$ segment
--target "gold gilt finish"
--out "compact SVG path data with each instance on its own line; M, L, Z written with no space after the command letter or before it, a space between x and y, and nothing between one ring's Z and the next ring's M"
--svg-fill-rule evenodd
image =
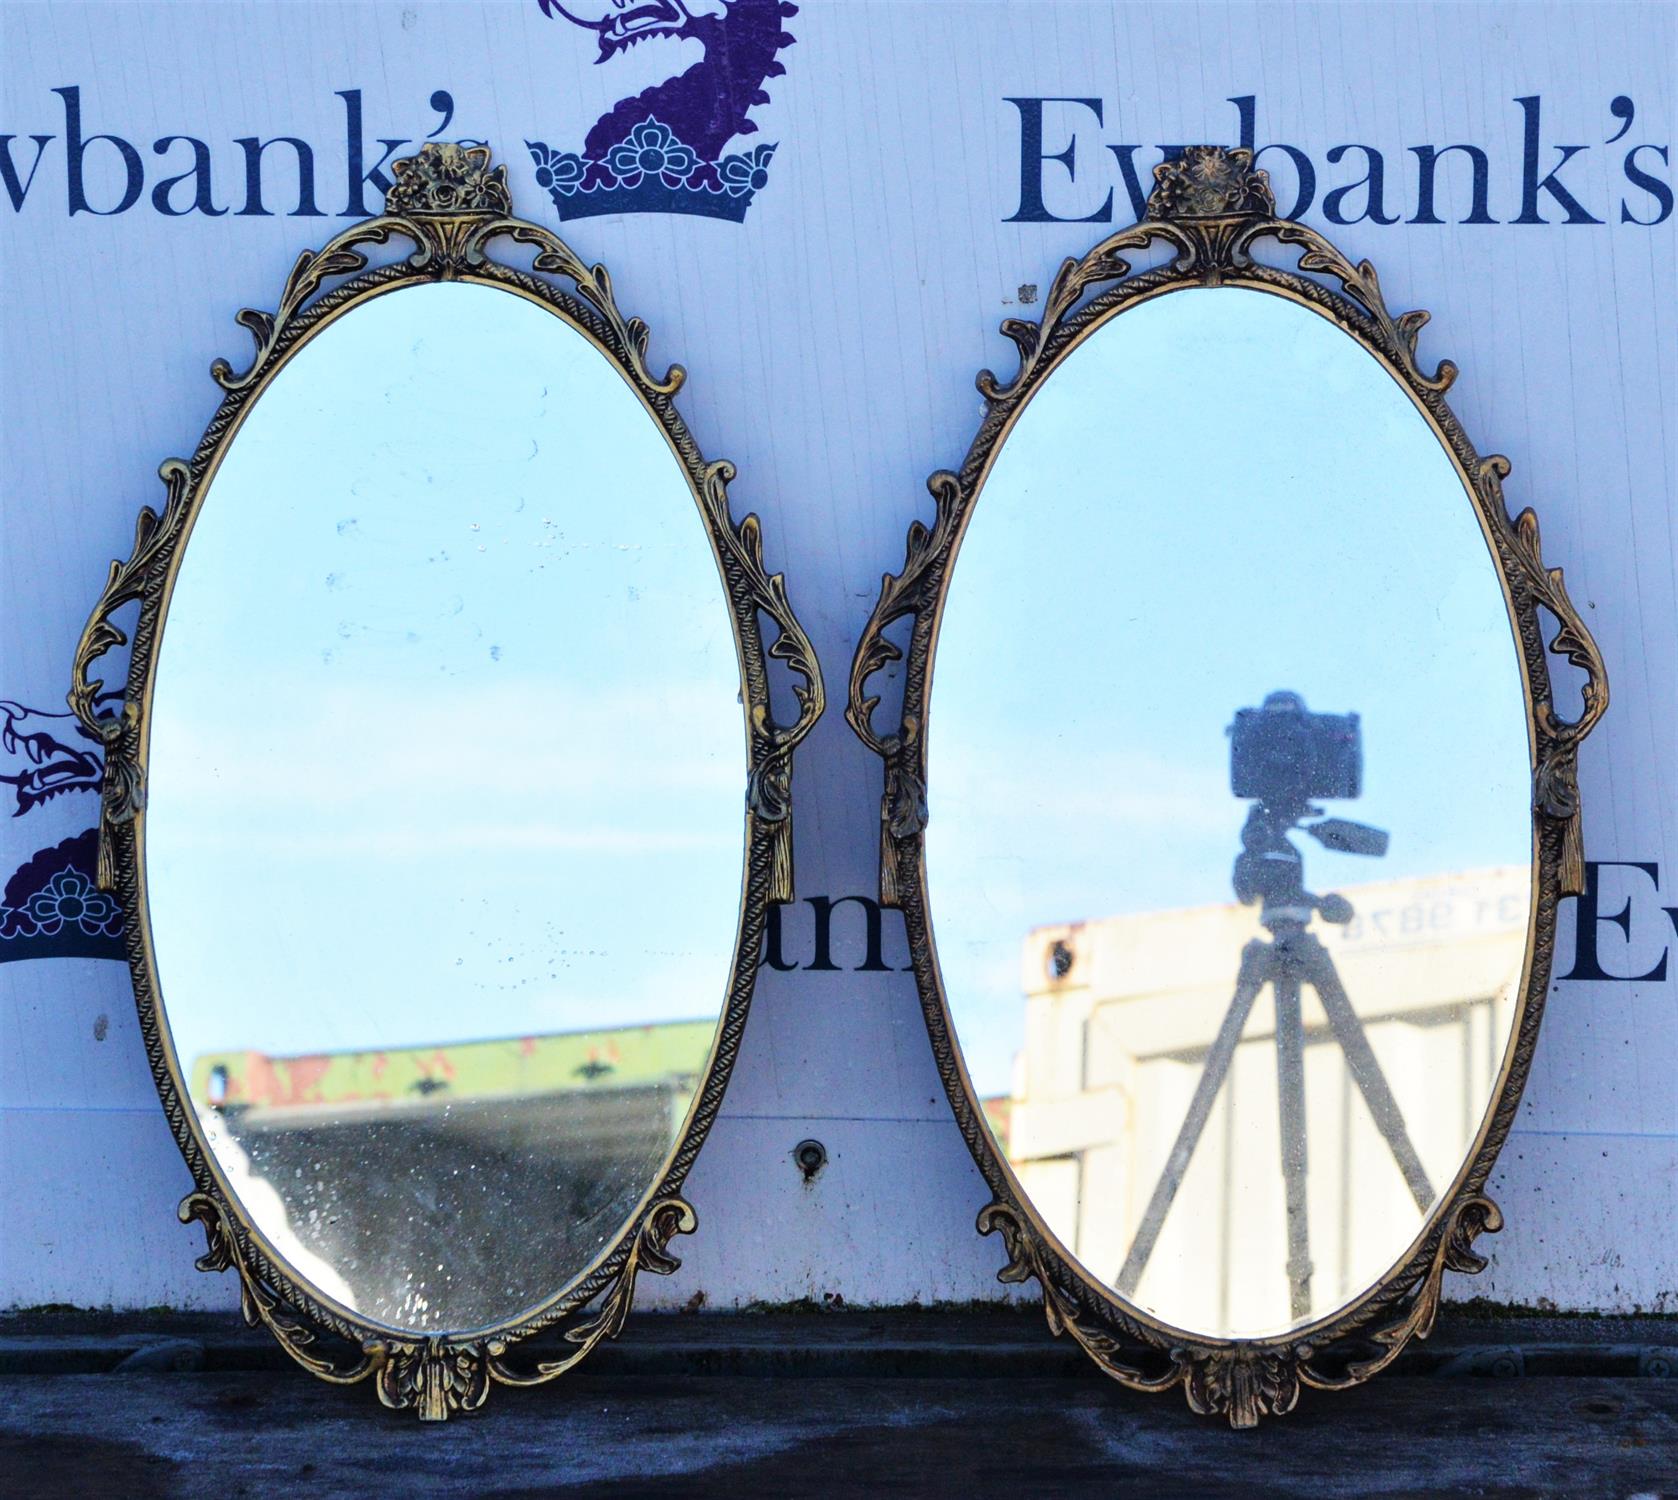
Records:
M1268 181L1245 150L1200 146L1157 168L1146 220L1108 237L1081 259L1064 261L1048 291L1041 323L1010 318L1001 330L1019 349L1020 368L1010 381L978 375L986 412L961 470L935 472L927 482L936 504L933 524L912 523L902 571L887 576L852 663L846 718L885 764L881 819L881 900L904 910L915 972L936 1061L965 1138L995 1198L977 1217L980 1233L1000 1233L1009 1255L1001 1280L1040 1282L1050 1330L1071 1335L1109 1376L1134 1390L1163 1391L1182 1384L1190 1407L1245 1427L1294 1407L1301 1386L1338 1390L1370 1378L1433 1328L1445 1271L1475 1272L1486 1263L1472 1248L1477 1235L1501 1228L1501 1213L1482 1190L1513 1120L1537 1038L1553 955L1557 900L1584 889L1576 752L1609 702L1603 660L1556 570L1545 568L1533 511L1511 518L1503 498L1508 460L1478 454L1443 398L1458 372L1448 360L1429 373L1417 361L1417 339L1427 312L1389 313L1374 266L1351 262L1312 228L1276 217ZM1382 361L1409 390L1461 468L1496 562L1518 634L1535 758L1536 900L1515 1037L1498 1082L1494 1108L1457 1180L1402 1264L1360 1299L1316 1324L1272 1339L1200 1339L1152 1319L1062 1254L1000 1157L958 1053L924 904L923 832L927 823L924 725L938 625L960 536L1003 438L1027 401L1074 345L1136 301L1182 287L1220 285L1266 288L1323 312ZM912 616L899 724L877 730L870 678L904 654L884 632ZM1581 714L1568 720L1553 705L1540 608L1560 624L1548 646L1584 673ZM1252 254L1262 240L1299 248L1298 272L1262 265ZM1176 253L1168 263L1135 274L1125 255L1163 246Z
M686 376L679 364L657 375L646 364L648 325L620 313L606 268L588 264L542 226L512 217L504 167L491 167L489 149L442 143L398 163L384 213L297 257L275 313L246 309L237 318L256 340L256 358L242 374L220 359L211 370L226 395L191 461L169 459L159 469L168 491L161 513L142 508L128 561L114 563L76 652L69 704L105 747L98 882L120 896L141 1028L166 1114L197 1185L179 1207L182 1223L201 1222L209 1242L200 1269L238 1272L246 1322L265 1325L295 1361L320 1378L343 1385L371 1379L383 1404L435 1420L483 1406L492 1384L535 1385L555 1378L623 1328L638 1273L669 1274L679 1267L668 1242L695 1229L697 1216L679 1192L720 1105L750 1006L767 906L792 899L791 754L822 712L825 697L816 656L788 601L782 576L765 572L758 518L732 519L727 492L734 466L704 458L671 402ZM747 863L738 948L712 1054L683 1130L647 1195L616 1241L573 1283L515 1322L484 1330L419 1336L368 1323L310 1289L272 1253L218 1173L188 1107L186 1083L167 1037L141 884L147 705L176 555L243 411L309 333L363 300L410 283L462 279L507 288L548 306L615 364L662 429L686 472L722 570L738 648L749 727ZM99 712L90 667L127 637L111 617L136 602L139 607L124 702L115 714ZM778 658L795 674L796 721L779 725L770 710L768 658ZM534 275L493 261L486 247L497 238L535 247ZM369 270L363 247L411 241L408 258ZM778 636L765 648L759 614L775 622ZM574 295L544 279L555 274L572 283ZM519 1347L542 1334L541 1351Z

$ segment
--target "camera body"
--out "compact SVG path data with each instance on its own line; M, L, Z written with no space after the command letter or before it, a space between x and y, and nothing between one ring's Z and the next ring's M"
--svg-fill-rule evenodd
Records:
M1330 714L1309 712L1301 695L1286 691L1269 693L1260 708L1238 709L1231 730L1231 785L1234 796L1279 808L1301 806L1319 798L1355 798L1360 795L1362 762L1360 721L1358 713Z

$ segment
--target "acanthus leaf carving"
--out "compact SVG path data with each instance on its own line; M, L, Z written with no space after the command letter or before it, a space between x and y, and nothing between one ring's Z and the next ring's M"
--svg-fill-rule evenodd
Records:
M673 1194L656 1201L648 1208L621 1269L593 1311L563 1332L564 1341L577 1347L561 1358L540 1361L529 1375L518 1371L505 1360L505 1348L499 1344L489 1349L489 1371L498 1382L513 1386L532 1386L550 1381L579 1363L601 1341L616 1338L623 1328L632 1305L636 1276L642 1272L666 1276L679 1269L680 1260L669 1252L669 1242L677 1235L695 1232L698 1218L690 1204Z
M1322 1389L1343 1389L1362 1382L1390 1364L1413 1339L1427 1339L1436 1320L1446 1270L1473 1275L1488 1263L1472 1246L1478 1234L1500 1230L1502 1216L1490 1199L1478 1194L1461 1201L1448 1220L1426 1273L1395 1319L1372 1330L1354 1332L1349 1339L1377 1347L1377 1355L1349 1359L1338 1373L1317 1363L1330 1349L1315 1343L1177 1343L1169 1348L1170 1369L1149 1376L1135 1360L1147 1347L1134 1348L1104 1329L1090 1325L1075 1294L1060 1286L1039 1239L1011 1205L997 1199L980 1212L977 1223L980 1234L1000 1233L1009 1258L997 1279L1016 1284L1035 1279L1043 1290L1045 1318L1053 1335L1070 1334L1108 1376L1133 1389L1158 1393L1181 1381L1189 1405L1197 1414L1226 1416L1233 1428L1252 1428L1265 1416L1282 1416L1294 1408L1302 1384Z
M383 1336L366 1339L358 1352L340 1360L318 1350L314 1324L289 1305L256 1269L239 1239L225 1206L201 1190L184 1198L178 1213L183 1223L201 1222L208 1247L195 1265L204 1272L235 1271L240 1278L241 1312L250 1326L265 1326L294 1360L315 1375L334 1384L352 1384L374 1375L381 1403L393 1409L414 1409L422 1421L442 1421L453 1413L475 1411L486 1402L491 1381L516 1387L543 1384L573 1367L599 1343L621 1333L632 1305L636 1278L640 1273L670 1275L681 1265L668 1248L673 1236L695 1231L698 1219L690 1204L671 1194L647 1208L626 1256L595 1307L586 1309L562 1337L577 1348L562 1359L539 1362L532 1373L523 1373L508 1363L509 1340L495 1337L460 1339L444 1334L407 1338Z
M783 574L768 572L764 561L761 525L755 513L734 522L727 489L735 474L734 465L720 460L708 466L699 492L713 532L732 566L728 573L740 607L770 617L777 629L777 637L766 649L767 657L785 663L800 680L791 688L799 711L791 725L775 722L767 697L751 706L749 725L755 749L746 802L753 817L771 830L770 902L785 903L794 897L791 807L792 755L825 709L825 689L814 647L791 607Z
M649 326L638 317L624 318L617 305L609 270L602 264L589 265L564 242L541 226L517 219L492 220L479 229L473 243L477 247L496 234L505 234L516 242L536 245L539 250L532 263L536 271L564 276L604 322L644 389L651 395L673 396L685 382L686 370L679 364L671 364L662 376L655 376L645 362L650 336Z
M872 720L881 698L867 689L870 678L904 656L902 650L884 633L894 622L909 616L919 617L931 606L959 524L965 494L960 476L950 471L937 471L926 482L935 502L935 520L931 529L917 519L909 527L903 569L883 575L880 594L853 658L846 717L856 734L885 761L885 785L881 801L880 902L887 908L898 907L904 865L929 821L919 717L905 706L896 732L879 733Z
M1307 225L1280 220L1263 231L1283 243L1304 247L1297 263L1301 270L1333 276L1344 290L1378 325L1390 354L1399 359L1416 384L1435 395L1443 395L1455 381L1459 370L1451 360L1442 360L1431 376L1423 371L1418 361L1418 341L1421 328L1431 319L1426 310L1412 310L1395 319L1387 307L1375 266L1367 259L1354 265L1331 243Z
M426 235L397 216L385 215L353 225L319 250L306 249L300 253L285 284L277 311L271 314L255 308L241 309L234 320L253 334L256 347L252 363L243 373L235 373L228 359L218 357L211 365L211 375L227 393L248 389L267 366L298 311L333 277L352 275L366 267L368 260L357 246L384 244L396 233L404 233L422 245Z
M1107 1376L1130 1389L1145 1392L1165 1391L1185 1378L1185 1365L1175 1359L1159 1375L1150 1375L1132 1361L1137 1353L1147 1355L1147 1348L1133 1349L1112 1333L1091 1323L1082 1312L1076 1296L1063 1288L1050 1271L1037 1237L1027 1229L1016 1208L998 1198L981 1210L976 1223L980 1234L1000 1233L1010 1260L998 1274L999 1282L1018 1284L1035 1278L1043 1291L1045 1319L1053 1336L1070 1335Z
M335 1384L353 1384L373 1373L379 1361L372 1353L363 1350L361 1359L338 1360L316 1350L317 1334L309 1321L292 1308L255 1268L239 1241L225 1206L210 1194L200 1191L188 1195L179 1205L178 1216L184 1225L198 1220L206 1231L207 1251L195 1264L199 1270L213 1272L235 1270L240 1282L241 1312L248 1326L266 1326L291 1359L317 1377Z
M104 761L96 874L97 888L109 891L115 889L114 839L118 828L131 822L145 804L145 782L133 736L139 720L138 705L126 698L114 713L100 713L97 702L106 685L88 676L94 663L113 648L127 644L128 636L111 618L123 607L143 600L158 565L173 544L186 513L191 480L187 464L170 458L159 467L168 494L161 514L144 505L137 518L134 541L128 560L111 562L106 583L90 615L74 654L68 703L80 723L103 744Z
M1510 522L1503 487L1512 467L1505 456L1494 454L1483 457L1473 478L1485 508L1504 520L1509 534L1508 552L1530 604L1547 610L1559 627L1547 646L1584 674L1579 717L1569 720L1556 713L1552 692L1544 692L1535 705L1539 743L1534 778L1534 807L1560 824L1562 830L1561 893L1578 896L1586 889L1577 761L1580 744L1605 713L1609 699L1606 669L1602 654L1567 590L1562 569L1545 567L1538 518L1529 506Z
M1001 331L1015 344L1020 356L1020 366L1014 377L1004 385L989 369L979 371L975 385L988 402L1008 401L1025 390L1049 347L1054 334L1093 288L1107 283L1124 281L1132 272L1132 263L1117 252L1122 250L1141 249L1162 238L1171 240L1185 256L1193 253L1193 240L1172 226L1147 222L1109 237L1081 259L1066 259L1056 272L1044 300L1044 313L1040 322L1014 318L1005 321Z
M1344 1389L1364 1381L1391 1364L1413 1339L1428 1339L1436 1322L1446 1270L1471 1275L1483 1270L1488 1260L1473 1249L1473 1241L1482 1233L1500 1231L1503 1224L1501 1212L1488 1196L1477 1194L1461 1200L1450 1213L1426 1272L1417 1285L1400 1298L1398 1315L1385 1324L1359 1334L1360 1339L1375 1346L1378 1352L1370 1357L1349 1359L1340 1373L1329 1372L1315 1363L1320 1351L1308 1349L1301 1363L1301 1380L1319 1389Z
M1182 1368L1187 1403L1197 1414L1227 1416L1231 1428L1248 1429L1255 1427L1263 1416L1283 1416L1296 1405L1300 1387L1299 1360L1294 1351L1277 1351L1238 1346L1200 1355L1184 1348L1172 1351Z
M377 1371L376 1386L381 1403L394 1410L414 1409L421 1421L441 1422L454 1413L476 1411L486 1402L490 1386L492 1361L486 1341L454 1342L440 1336L419 1340L370 1340L364 1348Z

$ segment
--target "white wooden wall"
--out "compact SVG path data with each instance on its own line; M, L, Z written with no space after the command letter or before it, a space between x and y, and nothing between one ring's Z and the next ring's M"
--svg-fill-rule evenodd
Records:
M1020 113L1009 97L1099 99L1102 106L1045 105L1044 152L1077 138L1076 177L1044 164L1045 201L1062 216L1092 212L1113 186L1119 223L1131 218L1112 145L1132 143L1145 181L1161 143L1235 139L1238 96L1253 96L1258 140L1300 147L1319 175L1309 220L1378 266L1392 305L1433 310L1422 353L1462 365L1452 401L1479 445L1512 456L1511 503L1539 506L1549 559L1561 565L1611 664L1614 707L1583 755L1587 856L1659 867L1602 870L1599 910L1629 923L1596 927L1604 972L1641 975L1678 942L1677 767L1678 331L1673 216L1648 227L1660 204L1626 177L1625 155L1670 186L1676 12L1672 5L1240 5L805 0L755 140L779 142L769 181L742 225L660 215L590 219L565 230L580 251L610 264L623 303L653 327L653 354L690 367L682 409L706 451L738 463L737 506L756 510L839 697L856 636L913 517L929 515L924 476L961 458L978 416L974 371L1012 363L996 323L1104 230L1098 223L1007 223L1020 200ZM271 306L297 253L346 221L293 217L291 176L276 163L265 191L276 216L159 214L151 189L192 162L176 134L206 143L215 207L244 203L243 137L299 136L315 147L318 203L333 216L346 206L346 104L337 91L359 90L370 166L381 136L416 141L439 127L433 92L452 96L451 136L485 137L508 164L519 210L553 224L523 140L574 149L600 109L696 57L639 49L611 75L584 36L526 1L392 4L0 5L0 123L21 185L47 136L21 208L0 197L3 561L0 565L0 699L60 708L74 644L110 557L127 554L137 507L161 501L157 462L191 450L217 402L209 361L249 356L237 308ZM723 1306L806 1297L883 1304L997 1296L1001 1248L971 1228L985 1196L938 1087L909 975L862 971L861 923L854 905L835 914L837 972L765 973L724 1114L689 1182L702 1222L676 1278L644 1282L644 1301ZM160 1118L119 963L57 958L0 964L0 1305L230 1306L233 1285L192 1269L202 1241L172 1214L189 1180ZM1508 1219L1489 1273L1452 1291L1559 1308L1678 1309L1678 952L1659 981L1558 981L1520 1121L1492 1185ZM834 707L800 756L795 837L802 896L869 893L874 879L879 771ZM1416 216L1416 145L1476 144L1488 155L1491 225L1464 225L1469 183L1462 152L1440 170L1441 224L1327 224L1322 193L1364 175L1354 141L1383 153L1390 212ZM83 130L134 142L147 177L140 203L117 216L67 213L65 88L78 88ZM1540 97L1540 177L1574 144L1562 181L1602 224L1566 224L1554 197L1540 197L1544 224L1520 224L1524 96ZM80 792L0 825L0 874L93 821L94 797ZM87 148L87 194L105 207L121 192L113 145ZM832 1165L807 1187L789 1153L810 1135L826 1142ZM788 913L785 953L810 961L811 915ZM904 962L901 922L887 915L887 957ZM1292 169L1269 153L1285 208Z

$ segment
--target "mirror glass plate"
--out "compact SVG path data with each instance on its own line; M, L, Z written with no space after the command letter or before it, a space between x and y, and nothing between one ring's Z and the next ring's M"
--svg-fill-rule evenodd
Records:
M733 620L690 484L664 433L614 363L550 308L501 287L446 281L408 286L360 301L313 331L244 413L177 562L152 688L142 872L167 1036L219 1174L268 1247L318 1292L369 1322L411 1331L484 1327L513 1317L572 1284L614 1240L661 1175L710 1054L740 922L746 748Z
M1522 982L1533 893L1532 777L1523 671L1503 589L1460 470L1424 412L1373 354L1307 305L1258 289L1193 287L1135 303L1075 347L1017 415L970 515L939 625L927 725L926 892L949 1009L975 1092L1039 1223L1096 1279L1163 1323L1209 1337L1262 1337L1305 1325L1355 1300L1404 1258L1471 1155L1501 1083ZM1233 878L1257 777L1277 804L1303 789L1312 807L1256 839L1244 886L1271 884L1276 900L1237 901ZM1253 991L1226 1069L1213 1056L1245 977ZM1217 1088L1189 1150L1183 1136L1212 1061ZM1232 739L1238 710L1264 708L1274 710ZM1362 775L1345 759L1356 713ZM1296 1042L1285 992L1291 978L1300 993ZM1303 900L1283 897L1296 853ZM1326 976L1344 993L1338 1006L1312 982ZM1231 782L1236 749L1246 756L1239 796ZM1328 816L1327 844L1300 831Z

